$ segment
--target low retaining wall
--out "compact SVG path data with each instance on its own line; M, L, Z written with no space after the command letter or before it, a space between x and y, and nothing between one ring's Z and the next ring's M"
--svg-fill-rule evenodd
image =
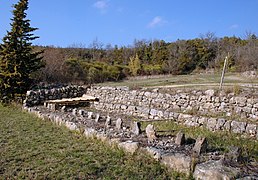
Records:
M82 86L64 86L66 87L55 88L43 89L37 90L33 90L27 91L26 98L24 102L24 105L30 107L38 105L42 105L46 100L52 100L57 99L68 98L81 97L86 91L86 89Z
M139 90L130 90L126 87L93 87L87 91L87 94L100 98L100 103L110 104L110 106L117 104L120 104L122 109L127 109L131 106L142 107L142 109L137 112L139 115L150 119L163 118L167 114L156 114L155 112L151 113L151 109L159 109L164 112L169 111L177 112L175 111L186 112L193 111L198 112L202 114L213 113L215 114L220 113L226 113L228 116L233 115L238 115L243 118L258 119L258 99L256 98L245 96L247 97L234 96L230 94L222 96L217 96L214 90L200 91L194 91L190 93L185 93L183 92L175 94L164 94L156 92L145 91Z
M168 119L173 120L188 126L203 126L213 131L220 130L224 130L232 132L250 135L258 138L258 124L257 126L258 118L258 99L250 97L235 97L231 95L223 96L216 96L214 90L208 90L204 92L200 91L196 91L191 93L169 94L164 94L156 92L130 90L126 87L93 87L87 90L87 94L99 98L99 102L94 103L94 108L101 110L136 116L149 120L155 119L156 120ZM227 120L231 118L223 118L223 116L219 118L208 117L212 113L214 115L221 113L228 115L226 116L238 115L248 120L246 121L241 121L241 119ZM192 111L203 115L191 115L186 113ZM207 117L205 117L206 113Z

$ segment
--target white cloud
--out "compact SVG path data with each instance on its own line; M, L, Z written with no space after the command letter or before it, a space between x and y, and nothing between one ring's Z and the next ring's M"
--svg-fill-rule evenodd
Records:
M150 23L148 25L149 28L152 28L163 25L163 24L167 22L160 17L161 16L157 16L155 17L154 17Z
M230 26L230 29L236 29L240 26L238 24L234 24Z
M93 4L94 7L102 11L106 10L108 8L108 4L107 1L103 0L100 0L96 2Z

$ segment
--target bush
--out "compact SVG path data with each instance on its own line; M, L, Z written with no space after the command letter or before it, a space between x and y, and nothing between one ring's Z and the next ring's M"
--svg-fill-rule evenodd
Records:
M162 66L160 65L154 65L144 64L143 67L144 74L149 75L154 75L161 74L162 72Z

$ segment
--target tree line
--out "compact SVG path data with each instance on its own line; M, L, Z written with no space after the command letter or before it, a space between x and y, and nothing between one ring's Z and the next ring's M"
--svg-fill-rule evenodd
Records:
M177 75L203 71L212 69L218 72L222 68L225 57L229 52L228 71L234 72L238 72L250 70L257 70L258 64L258 40L256 35L248 32L246 38L242 39L234 36L230 37L217 38L213 33L208 33L198 38L187 40L178 40L174 42L166 42L162 40L156 40L152 41L144 40L135 40L132 46L122 46L122 47L107 45L105 48L102 43L95 40L89 48L76 45L67 48L49 47L35 47L36 51L44 49L44 56L43 60L46 62L46 66L38 75L41 80L53 82L76 82L80 81L86 83L92 83L108 81L118 81L126 77L131 76L166 74L172 74Z

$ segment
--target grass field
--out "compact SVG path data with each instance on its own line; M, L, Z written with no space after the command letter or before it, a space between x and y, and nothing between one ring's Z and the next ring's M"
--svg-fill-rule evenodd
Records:
M132 88L145 87L161 87L188 88L188 87L192 89L192 88L197 86L200 88L207 88L209 87L218 88L220 83L221 78L221 74L217 73L213 74L204 74L182 75L166 75L162 76L141 78L142 77L131 78L131 79L118 82L109 82L100 84L100 85L113 86L128 86ZM239 86L247 84L254 87L258 86L258 78L252 79L253 78L244 77L237 73L226 73L224 80L224 86L234 86L239 85Z
M151 158L143 154L129 155L120 150L115 147L111 147L97 140L87 139L79 134L70 131L63 127L58 127L49 122L43 121L27 113L23 112L16 107L4 107L0 104L0 179L169 179L171 178L176 179L183 176L173 172L169 172L157 162Z

